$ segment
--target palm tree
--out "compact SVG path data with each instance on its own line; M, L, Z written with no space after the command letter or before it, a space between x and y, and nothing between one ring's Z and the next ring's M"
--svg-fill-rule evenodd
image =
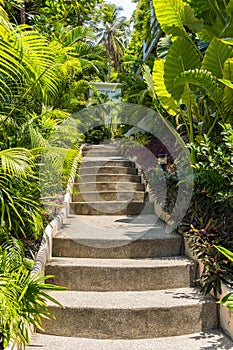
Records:
M107 52L108 60L108 80L110 79L112 60L115 73L118 70L119 60L123 55L128 42L130 32L129 27L129 23L125 17L120 15L122 8L117 6L113 4L108 4L103 6L102 6L100 14L97 16L97 20L99 23L95 25L95 29L97 34L98 43L103 44Z

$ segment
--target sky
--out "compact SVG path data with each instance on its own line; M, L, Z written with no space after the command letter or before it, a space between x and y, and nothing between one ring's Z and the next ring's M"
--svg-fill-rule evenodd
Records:
M123 11L121 13L122 16L126 16L128 20L130 18L133 12L136 8L137 4L136 3L132 3L131 0L109 0L106 2L116 4L118 6L123 8Z

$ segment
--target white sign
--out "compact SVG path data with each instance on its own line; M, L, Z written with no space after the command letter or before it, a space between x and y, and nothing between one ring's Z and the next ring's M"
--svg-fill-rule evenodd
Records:
M100 93L107 95L110 99L114 101L121 102L121 89L117 83L113 83L95 82L91 82L90 84L94 86ZM90 92L90 95L92 95L92 89Z

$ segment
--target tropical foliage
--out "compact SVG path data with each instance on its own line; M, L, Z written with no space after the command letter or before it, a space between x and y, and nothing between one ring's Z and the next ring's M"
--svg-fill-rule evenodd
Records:
M204 15L207 11L211 14L213 8L211 4L203 6L198 2L191 2L192 8L188 3L181 1L166 1L165 4L160 1L154 0L154 5L157 17L163 30L171 39L171 44L165 59L161 59L155 60L153 71L153 77L156 93L163 107L172 115L179 115L184 128L188 132L190 141L194 142L197 136L206 132L208 136L218 136L218 121L231 122L232 110L232 90L227 86L222 83L222 79L227 79L231 74L232 48L222 39L226 35L233 35L226 30L231 21L231 8L230 2L221 2L221 12L218 11L219 7L214 7L216 11L214 16L215 20L207 24L208 18ZM208 40L208 46L204 54L200 49L202 42L201 40ZM224 24L222 21L224 16Z
M194 192L190 207L184 219L179 228L179 232L185 235L194 254L200 258L205 266L201 279L203 293L207 293L212 289L220 291L222 281L232 285L232 275L230 263L225 261L213 245L218 244L232 251L232 172L233 168L232 157L232 119L233 97L232 80L233 72L232 59L233 55L232 46L233 42L232 19L232 1L208 1L153 0L154 11L162 31L160 38L156 39L152 54L147 58L146 65L142 66L142 44L138 39L137 44L133 35L128 47L135 56L125 56L122 61L122 78L125 86L124 97L127 101L139 102L146 106L153 106L162 117L168 118L186 143L190 153L194 171ZM149 18L149 2L145 0L139 2L136 17L140 15L139 8L146 19ZM140 28L142 34L150 30L149 22L136 20L135 31ZM176 191L167 184L167 188L170 192L169 199L175 197ZM176 181L176 173L171 173L172 183ZM136 90L132 89L130 82L134 80ZM154 173L153 178L158 179L158 174ZM143 74L144 82L140 81ZM137 72L137 78L133 77Z
M61 306L56 300L46 293L50 290L64 290L65 288L44 283L45 280L51 276L40 277L31 273L31 267L34 262L25 258L22 244L14 239L12 239L0 247L0 312L0 332L4 348L6 348L10 340L13 340L15 344L26 345L29 341L29 332L33 330L33 326L42 329L42 317L51 317L53 316L46 303L47 299L51 300L56 304Z
M233 293L231 292L229 293L228 293L218 302L224 305L231 310L233 310ZM231 262L231 266L232 266L233 258L233 253L229 250L221 246L215 246L217 250L225 256Z
M41 327L41 318L51 316L50 310L46 307L46 290L55 289L55 287L43 283L45 279L31 273L25 266L22 250L14 248L14 254L8 256L12 250L12 241L14 247L18 244L15 238L23 242L41 237L45 224L59 208L62 202L54 189L54 176L59 177L59 194L63 194L69 178L73 173L80 158L79 147L82 137L77 131L78 120L75 125L68 124L71 113L84 107L88 100L89 80L105 76L105 48L95 45L93 31L86 27L75 27L65 25L61 34L54 24L55 35L49 30L44 34L26 24L17 25L11 22L5 9L0 5L0 143L0 241L1 245L0 258L0 290L1 308L0 333L6 347L10 338L19 343L27 344L28 340L27 325ZM23 5L25 3L10 1L7 6ZM28 9L20 7L20 11ZM52 206L54 211L48 210ZM50 166L50 171L46 172Z

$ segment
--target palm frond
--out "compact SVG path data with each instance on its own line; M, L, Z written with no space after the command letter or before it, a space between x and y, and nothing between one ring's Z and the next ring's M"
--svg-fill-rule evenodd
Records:
M0 171L6 174L13 175L21 176L25 177L28 174L32 172L32 167L34 160L32 155L30 151L24 148L9 148L11 149L1 150L0 153Z

